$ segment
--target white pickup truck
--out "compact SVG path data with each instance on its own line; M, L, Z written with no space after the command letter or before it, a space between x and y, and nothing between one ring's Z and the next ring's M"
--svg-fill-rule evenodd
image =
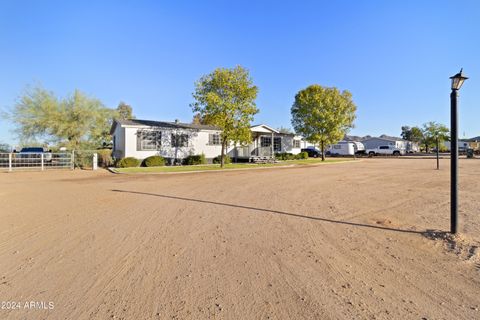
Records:
M394 146L390 145L383 145L373 149L366 149L365 153L370 157L377 155L388 155L399 156L405 154L405 151Z

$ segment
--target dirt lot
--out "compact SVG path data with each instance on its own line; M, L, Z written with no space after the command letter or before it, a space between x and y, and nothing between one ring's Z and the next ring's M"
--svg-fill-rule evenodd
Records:
M443 234L425 233L428 229L449 230L449 178L448 161L444 160L440 171L434 170L435 160L367 159L361 161L297 168L168 175L114 175L103 171L0 173L0 300L19 302L20 309L0 310L0 319L480 319L480 215L480 160L461 160L460 165L460 224L463 234L455 239L441 239Z

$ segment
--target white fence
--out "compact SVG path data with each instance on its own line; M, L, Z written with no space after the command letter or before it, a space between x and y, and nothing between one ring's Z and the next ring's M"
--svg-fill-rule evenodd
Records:
M74 169L74 152L65 152L63 153L0 153L0 170L5 171L30 170L37 170L60 169Z

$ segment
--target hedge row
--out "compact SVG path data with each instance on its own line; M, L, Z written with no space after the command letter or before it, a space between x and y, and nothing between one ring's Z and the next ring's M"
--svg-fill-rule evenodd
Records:
M275 155L277 159L282 160L293 160L304 159L308 159L308 153L306 152L302 152L300 153L295 155L291 153L278 153Z
M118 160L115 164L116 167L120 168L137 167L141 165L147 167L151 167L164 166L166 162L164 158L160 156L152 156L147 158L142 161L133 157L129 157ZM206 164L207 162L206 158L204 154L198 155L191 155L184 159L183 163L186 165L197 165ZM308 152L302 152L296 155L289 153L277 153L276 158L280 160L289 160L304 159L308 159ZM219 164L221 161L221 157L220 155L212 159L214 164ZM225 164L231 163L231 158L227 155L225 155Z
M141 160L131 157L124 158L117 161L114 165L118 168L137 167L141 165L147 167L151 167L164 166L166 162L164 158L160 156L152 156L143 160L143 163ZM204 154L198 155L191 155L184 159L183 162L186 165L197 165L206 164L207 162L206 158ZM213 163L219 163L220 156L213 159ZM225 163L231 163L230 157L226 156Z

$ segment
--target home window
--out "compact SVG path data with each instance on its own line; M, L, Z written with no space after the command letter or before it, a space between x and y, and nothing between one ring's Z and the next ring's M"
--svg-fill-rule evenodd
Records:
M209 145L221 145L221 139L220 134L209 134Z
M274 151L279 152L281 151L282 138L280 137L275 137L274 140Z
M301 141L299 140L293 140L293 148L301 148Z
M188 134L172 134L171 137L171 143L172 147L187 147L188 145Z
M137 150L144 151L154 150L158 150L160 148L161 144L161 131L153 130L138 130L137 133Z
M271 137L263 137L262 135L261 140L261 147L270 147L272 142L272 141Z

